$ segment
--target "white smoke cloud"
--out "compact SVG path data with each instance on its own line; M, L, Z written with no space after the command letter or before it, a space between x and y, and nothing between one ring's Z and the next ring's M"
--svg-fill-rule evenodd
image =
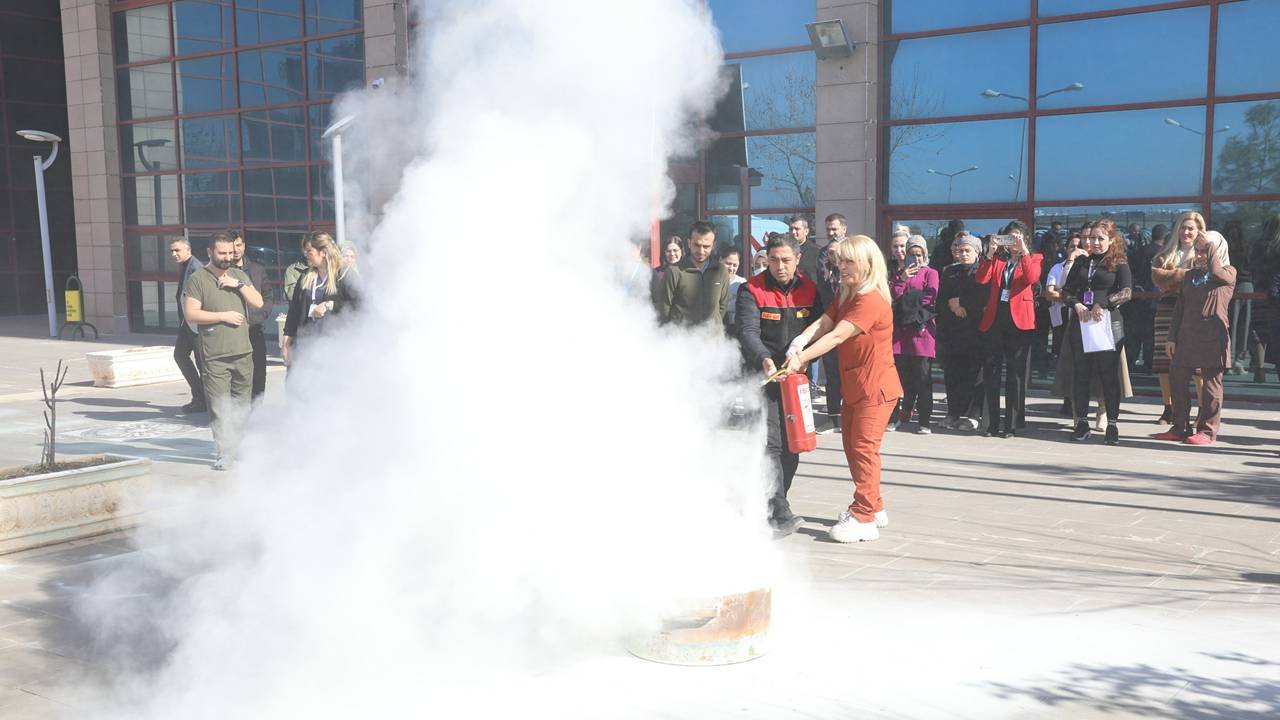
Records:
M760 435L722 427L739 355L722 336L657 329L644 297L629 297L617 280L627 238L646 235L655 209L668 203L667 157L696 147L699 122L719 94L719 43L696 0L463 0L432 2L411 81L344 99L337 114L361 114L348 142L350 198L367 198L366 171L404 167L397 193L364 246L365 306L341 335L310 342L288 381L288 401L256 412L236 471L185 497L137 535L145 561L100 582L91 599L145 586L156 591L150 600L83 603L83 619L98 629L110 689L99 716L129 718L385 716L423 703L480 718L504 709L565 716L563 702L529 705L539 679L559 668L620 654L620 639L649 627L684 598L750 590L771 583L778 559L765 530ZM598 718L589 699L616 701L584 689L578 712ZM353 228L373 222L356 214Z

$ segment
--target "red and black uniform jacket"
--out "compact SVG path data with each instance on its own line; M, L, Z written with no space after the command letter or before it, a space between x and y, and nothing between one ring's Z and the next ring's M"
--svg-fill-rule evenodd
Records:
M741 286L736 299L736 319L739 326L739 338L745 362L752 368L759 369L765 358L772 358L779 368L784 361L789 344L824 311L825 307L819 297L817 285L810 279L798 274L785 287L778 282L767 269Z

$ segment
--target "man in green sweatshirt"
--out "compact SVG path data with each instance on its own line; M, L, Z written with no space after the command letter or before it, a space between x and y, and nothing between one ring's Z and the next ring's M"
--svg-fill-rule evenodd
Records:
M672 323L684 326L709 325L722 330L729 298L730 280L726 269L714 258L715 232L711 224L704 221L694 222L689 234L688 252L679 264L670 268L655 299L659 320L663 324Z

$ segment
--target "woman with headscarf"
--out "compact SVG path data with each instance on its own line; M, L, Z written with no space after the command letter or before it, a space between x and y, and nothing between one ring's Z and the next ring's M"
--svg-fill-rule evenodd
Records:
M1087 419L1091 383L1095 377L1100 382L1106 411L1105 443L1111 445L1120 444L1117 423L1122 392L1121 368L1124 327L1120 307L1132 297L1132 279L1125 252L1125 239L1112 220L1103 218L1086 225L1082 235L1086 256L1075 258L1062 289L1062 302L1071 310L1066 337L1072 364L1072 405L1077 418L1071 440L1082 441L1091 435ZM1108 317L1114 342L1112 349L1085 352L1083 323L1101 321Z
M927 243L922 236L895 234L891 243L892 267L889 279L895 322L892 346L897 370L904 392L901 407L887 429L892 431L911 418L913 411L917 412L919 434L930 434L933 404L932 381L932 362L936 355L936 305L940 282L938 272L928 265Z
M282 354L286 364L295 361L300 338L319 333L328 317L340 314L356 301L355 277L344 265L341 252L331 236L324 232L312 232L303 241L303 257L308 267L295 286L285 323Z
M1206 229L1204 217L1199 212L1189 211L1179 215L1163 247L1152 259L1151 280L1161 294L1156 308L1152 366L1152 372L1158 376L1164 408L1157 422L1164 423L1173 421L1173 410L1171 400L1169 375L1170 359L1166 351L1169 328L1177 298L1182 288L1184 278L1194 259L1193 241Z
M943 269L940 280L937 327L938 351L943 367L947 401L947 416L942 426L952 429L978 429L984 400L981 390L983 348L978 326L986 299L986 288L977 282L976 275L981 247L980 239L961 231L952 244L952 254L957 261Z
M1236 269L1231 266L1228 242L1215 230L1200 234L1194 242L1192 267L1186 274L1170 324L1167 353L1171 358L1169 376L1174 415L1172 428L1153 437L1160 440L1179 440L1192 445L1210 445L1216 440L1219 432L1223 397L1223 376L1225 369L1231 366L1232 348L1230 333L1229 308L1236 284ZM1200 403L1195 433L1191 433L1189 381L1197 370L1201 378Z
M884 257L874 240L862 234L833 243L829 254L834 257L839 272L840 290L835 302L791 344L784 370L798 373L807 364L835 349L838 355L843 405L841 420L843 446L854 485L854 500L839 516L829 532L830 539L843 543L878 540L880 528L889 525L880 490L881 446L887 422L903 392L893 360L892 343L894 325Z

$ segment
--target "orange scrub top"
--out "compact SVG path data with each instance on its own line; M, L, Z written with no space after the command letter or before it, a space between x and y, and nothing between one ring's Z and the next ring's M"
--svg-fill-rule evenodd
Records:
M826 312L833 322L847 321L859 328L861 332L837 346L838 362L841 377L843 402L847 404L876 404L894 402L903 395L892 352L893 314L891 304L875 290L851 297L847 302L836 302Z

